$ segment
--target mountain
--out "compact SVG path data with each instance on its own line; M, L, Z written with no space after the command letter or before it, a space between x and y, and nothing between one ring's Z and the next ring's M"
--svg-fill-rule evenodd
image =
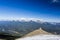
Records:
M20 37L24 36L29 33L35 30L42 28L42 30L43 30L49 33L56 34L60 34L60 23L52 22L54 23L48 22L43 22L39 20L33 21L34 20L27 21L21 20L23 21L16 20L18 21L14 20L12 21L0 21L0 36L2 34L7 35L11 35L11 36L19 38Z
M60 23L56 23L52 24L48 22L44 22L46 23L43 23L43 25L42 29L48 32L50 32L54 34L54 33L59 34L60 34Z
M23 36L29 33L29 32L33 32L32 31L37 29L40 28L40 24L31 20L31 21L28 22L24 21L0 21L0 35L10 35L16 38L17 37L18 38Z
M23 37L26 37L38 35L52 35L52 33L47 32L43 30L42 29L42 28L35 30L30 33L29 33Z

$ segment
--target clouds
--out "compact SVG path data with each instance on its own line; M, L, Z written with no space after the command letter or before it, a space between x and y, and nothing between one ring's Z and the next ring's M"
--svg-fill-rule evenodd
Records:
M32 21L30 20L35 21L44 21L44 20L40 18L41 19L37 18L21 18L18 20L22 21L20 20L28 21Z
M51 2L55 3L59 3L60 1L58 0L54 0Z
M53 2L58 2L58 0L53 0Z

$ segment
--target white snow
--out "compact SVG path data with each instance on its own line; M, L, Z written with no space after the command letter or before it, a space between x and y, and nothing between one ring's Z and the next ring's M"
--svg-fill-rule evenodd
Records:
M60 40L60 35L35 35L37 36L28 37L16 39L17 40Z

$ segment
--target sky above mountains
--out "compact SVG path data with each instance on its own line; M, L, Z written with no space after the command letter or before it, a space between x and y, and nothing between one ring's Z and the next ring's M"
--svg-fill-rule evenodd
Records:
M16 19L20 20L20 18L34 18L43 19L44 21L55 22L60 22L60 0L0 0L0 20L11 20Z

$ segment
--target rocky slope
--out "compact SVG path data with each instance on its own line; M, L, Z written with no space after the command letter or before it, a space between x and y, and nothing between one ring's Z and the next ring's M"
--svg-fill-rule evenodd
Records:
M39 29L34 31L24 36L25 37L37 35L52 35L52 33L49 33L45 31L41 28Z

